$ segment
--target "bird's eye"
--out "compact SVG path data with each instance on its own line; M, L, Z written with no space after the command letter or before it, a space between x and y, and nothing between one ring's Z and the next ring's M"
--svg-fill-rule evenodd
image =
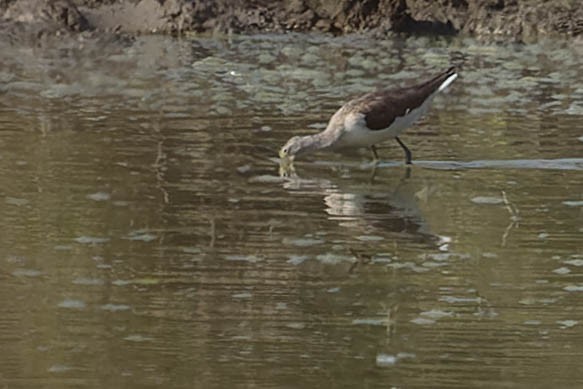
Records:
M288 154L288 148L285 148L282 150L284 154Z

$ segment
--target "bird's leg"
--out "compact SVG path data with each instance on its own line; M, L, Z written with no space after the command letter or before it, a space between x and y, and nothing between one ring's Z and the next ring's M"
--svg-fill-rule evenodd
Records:
M374 184L374 182L377 172L377 168L378 164L376 163L374 163L371 174L369 178L369 183L370 185Z
M370 148L373 154L373 162L375 163L379 162L379 159L376 147L375 145L371 145Z
M408 148L399 138L400 137L395 137L395 138L399 144L403 149L405 151L406 159L406 164L412 164L412 154L410 150Z

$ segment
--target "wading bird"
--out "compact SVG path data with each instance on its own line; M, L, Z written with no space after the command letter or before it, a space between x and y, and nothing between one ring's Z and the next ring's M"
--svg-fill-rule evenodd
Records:
M318 134L303 136L293 136L280 150L279 155L282 160L292 161L296 156L323 149L329 149L333 150L354 147L368 147L372 150L374 161L378 161L377 144L386 140L394 138L404 150L406 164L412 164L412 154L406 145L399 139L399 135L409 127L427 111L431 102L436 94L444 90L458 77L454 66L445 71L422 83L408 87L382 90L366 94L350 101L343 105L331 118L325 130Z

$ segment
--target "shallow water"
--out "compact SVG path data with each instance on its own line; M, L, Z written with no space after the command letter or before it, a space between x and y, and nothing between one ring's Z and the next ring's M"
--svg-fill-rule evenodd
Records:
M583 385L583 212L583 48L566 41L545 41L532 45L486 44L459 38L451 41L416 38L380 41L358 36L335 38L307 35L283 35L191 40L144 36L133 41L60 41L38 47L16 47L0 42L0 344L0 384L6 387L363 387L577 387ZM452 63L460 65L461 73L448 93L437 98L429 115L401 137L413 152L415 165L405 169L401 148L390 142L379 151L383 160L374 170L365 149L342 155L319 153L296 162L297 178L279 178L276 151L291 135L318 131L342 101L380 85L406 84Z

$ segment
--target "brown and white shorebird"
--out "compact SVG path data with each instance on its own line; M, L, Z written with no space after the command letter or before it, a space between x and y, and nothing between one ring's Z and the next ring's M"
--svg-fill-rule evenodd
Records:
M373 152L374 160L378 162L377 144L386 140L394 138L404 150L407 164L411 164L412 160L411 150L397 137L425 113L436 94L447 88L457 77L455 67L451 67L445 71L422 83L405 88L387 89L369 93L346 103L332 116L325 130L318 134L303 136L293 136L280 150L279 155L282 160L292 160L296 156L322 149L337 149L353 147L369 147Z

